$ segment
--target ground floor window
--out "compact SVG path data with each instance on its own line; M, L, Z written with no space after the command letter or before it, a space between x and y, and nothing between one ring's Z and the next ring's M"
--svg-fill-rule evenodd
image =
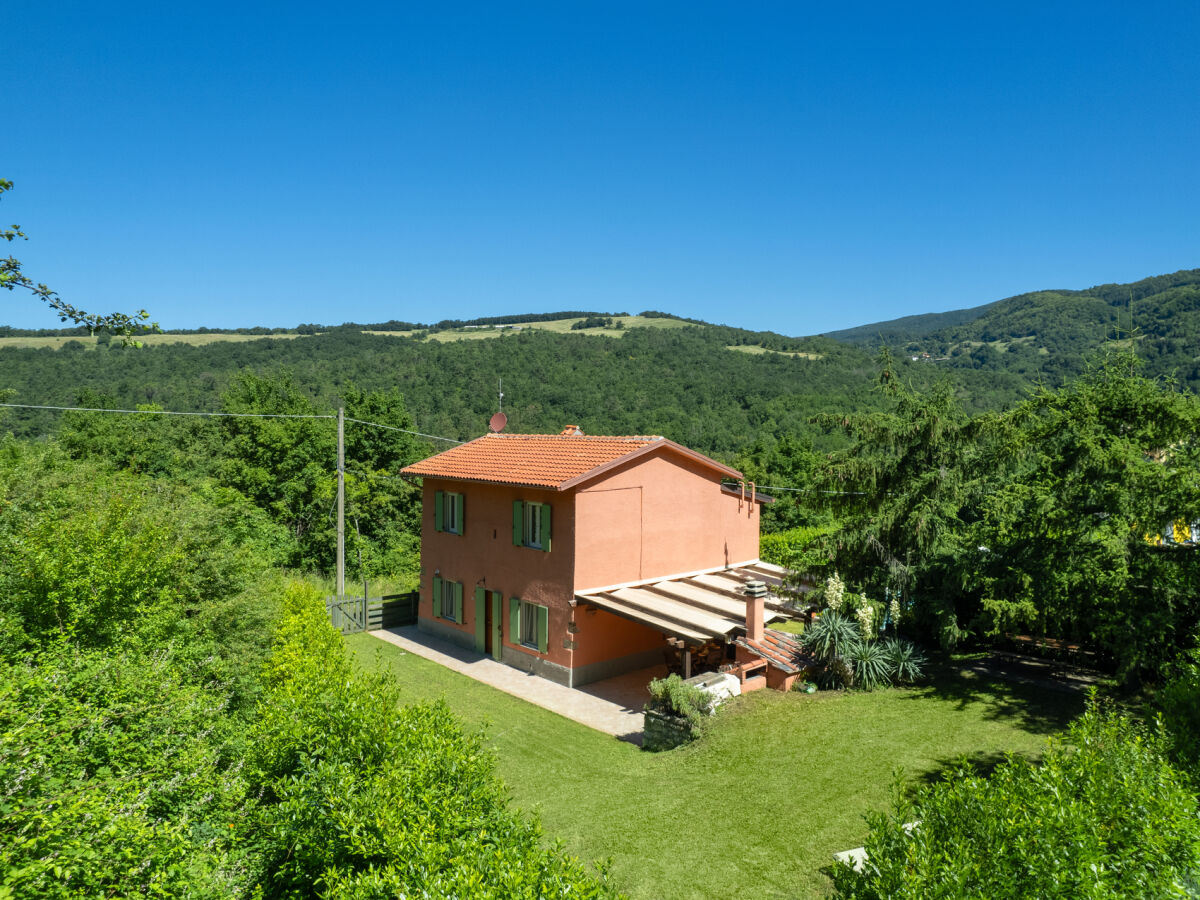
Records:
M520 641L525 646L536 648L538 644L537 625L538 611L541 607L524 601L521 606L520 619L521 630Z
M548 608L534 603L522 601L515 597L510 600L510 641L543 653L548 651Z
M462 583L446 580L434 575L433 584L433 614L435 618L440 618L460 624L463 622L462 603Z

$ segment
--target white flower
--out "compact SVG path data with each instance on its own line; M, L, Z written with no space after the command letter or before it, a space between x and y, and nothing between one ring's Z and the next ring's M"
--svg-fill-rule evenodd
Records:
M892 623L894 624L899 622L901 618L901 608L898 599L892 598L889 608L889 613Z
M837 611L842 604L844 595L844 584L838 575L836 572L827 580L825 592L827 605L832 610Z
M868 639L872 636L871 632L871 628L874 616L874 609L865 598L863 602L856 612L856 616L859 622L864 639Z

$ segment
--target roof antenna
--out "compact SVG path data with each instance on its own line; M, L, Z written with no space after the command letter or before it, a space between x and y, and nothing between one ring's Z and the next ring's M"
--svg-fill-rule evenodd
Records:
M504 394L502 388L502 376L499 380L498 410L491 418L489 422L489 428L492 433L499 433L507 426L507 417L503 411L502 406Z

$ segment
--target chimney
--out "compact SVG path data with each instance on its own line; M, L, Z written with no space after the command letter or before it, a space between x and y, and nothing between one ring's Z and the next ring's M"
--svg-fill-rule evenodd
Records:
M746 618L746 626L747 638L753 642L762 642L764 635L765 601L768 591L766 584L761 581L747 581L744 590L747 597Z
M573 425L568 425L560 432L560 436L582 436L583 433L579 426L571 424Z

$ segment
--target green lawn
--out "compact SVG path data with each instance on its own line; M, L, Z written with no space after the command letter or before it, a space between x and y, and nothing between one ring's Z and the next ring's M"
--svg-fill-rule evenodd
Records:
M707 734L693 746L653 755L495 690L365 635L354 635L347 642L363 664L389 666L412 700L441 697L470 724L485 727L516 805L539 814L547 833L585 860L612 858L612 878L634 898L819 897L829 885L821 871L833 852L860 845L865 835L864 812L886 808L894 772L901 771L908 782L932 779L962 755L989 765L1008 752L1039 755L1045 735L1061 728L1082 709L1082 699L1032 687L986 682L977 676L948 672L931 685L914 689L859 693L782 694L764 690L728 703L713 720Z

